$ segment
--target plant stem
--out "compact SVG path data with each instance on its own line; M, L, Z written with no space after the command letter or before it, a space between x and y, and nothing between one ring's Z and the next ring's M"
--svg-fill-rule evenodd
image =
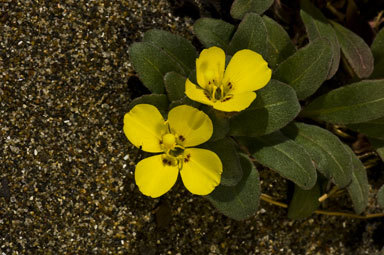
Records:
M335 193L338 189L338 188L339 187L335 186L327 193L326 193L319 198L318 200L320 203L324 201Z
M285 208L288 208L287 204L286 204L276 201L271 197L265 194L261 194L260 198L265 201L272 204Z
M345 15L337 10L329 1L327 1L326 8L330 11L336 16L337 16L337 17L340 22L344 20L345 19Z
M320 214L334 216L340 216L353 218L364 219L376 218L380 217L384 217L384 213L379 213L364 215L359 215L351 213L341 212L337 212L321 210L317 210L313 213ZM260 197L261 199L262 200L268 202L268 203L276 205L283 208L288 208L288 205L284 203L276 201L271 196L262 193Z

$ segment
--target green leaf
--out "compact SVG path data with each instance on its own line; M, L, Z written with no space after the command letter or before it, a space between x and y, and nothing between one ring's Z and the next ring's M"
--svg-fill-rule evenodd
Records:
M295 220L304 219L308 217L319 207L320 203L318 200L321 194L320 186L317 181L316 184L309 190L302 190L299 186L295 185L293 196L288 208L288 217Z
M170 110L175 107L181 105L188 105L200 109L198 108L202 105L201 104L188 98L189 97L184 96L184 97L177 100L171 102L169 106L169 110Z
M236 220L243 220L255 214L259 206L260 192L260 184L258 171L248 157L240 153L240 161L243 172L243 176L241 180L237 185L232 187L220 185L210 194L207 196L210 201L220 212L229 217Z
M173 101L178 100L184 97L185 95L185 85L186 77L175 72L168 72L164 77L164 82L168 97L170 101Z
M228 134L229 130L229 121L227 117L226 119L225 113L216 110L209 106L203 105L199 106L203 112L204 111L209 117L212 121L213 127L213 133L209 141L215 141L223 138Z
M149 104L153 105L158 108L158 109L161 113L163 116L167 116L169 103L167 96L164 94L147 94L149 95L144 95L133 100L131 102L128 107L128 111L132 109L135 105L140 104Z
M357 214L362 213L368 205L369 187L367 173L363 164L350 148L346 145L344 145L345 150L351 155L352 161L352 179L351 183L347 187L348 192L352 200L354 209Z
M316 170L309 155L304 148L294 141L285 136L279 132L274 133L266 136L252 138L246 137L241 137L237 138L241 144L248 148L253 157L261 164L277 172L282 176L290 180L296 184L301 188L306 190L310 189L315 185L317 177Z
M134 68L143 84L153 93L164 93L164 86L163 77L167 72L174 71L180 73L184 73L184 70L181 65L170 56L165 51L161 50L152 44L144 42L134 43L130 46L129 51L130 59Z
M275 0L235 0L232 5L230 11L231 16L235 19L242 19L246 13L255 12L253 13L261 14L265 12L266 10L270 8L274 1Z
M351 155L344 149L344 144L339 139L339 138L327 130L317 126L301 123L292 123L282 130L285 135L292 139L303 147L308 153L314 162L317 169L327 178L332 180L338 187L345 187L350 183L352 175L351 171L352 167Z
M190 41L182 37L163 30L152 29L144 33L143 41L150 43L154 46L160 51L163 51L171 58L182 67L184 71L182 74L188 75L195 67L195 62L197 55L196 50Z
M320 38L311 42L306 46L300 49L294 54L280 64L274 72L274 78L290 85L296 90L297 96L300 100L302 100L313 94L322 84L327 78L332 60L332 54L330 42L324 38Z
M197 37L203 45L207 48L214 46L217 46L221 48L226 52L228 51L229 47L229 43L232 36L236 28L231 24L218 19L206 18L199 18L194 24L193 28L195 33Z
M267 30L262 18L258 14L252 13L248 13L241 22L238 27L230 43L229 52L230 56L234 54L238 51L244 49L249 49L254 51L260 54L265 58L266 51L267 47Z
M336 32L337 37L341 47L342 52L349 64L359 78L365 78L370 76L373 70L374 64L374 60L369 46L365 43L363 39L348 29L339 24L335 22L331 21L332 24Z
M376 139L377 138L368 137L368 139L372 147L375 149L382 161L384 161L384 140Z
M331 91L317 98L303 109L304 110L299 114L303 117L308 117L332 123L343 124L349 124L360 123L384 117L384 80L366 80L348 85Z
M377 199L378 205L384 208L384 185L382 185L377 194Z
M305 26L309 39L311 42L319 38L323 37L328 39L331 45L332 59L332 63L328 72L327 79L329 79L334 76L338 69L340 61L340 45L336 35L335 31L328 21L324 16L321 11L314 6L309 0L301 0L301 6L302 10L300 12L301 17Z
M370 121L364 123L360 123L347 125L347 127L357 132L362 133L370 137L371 137L384 140L384 117L382 118Z
M234 142L228 138L223 138L223 139L212 142L205 143L202 147L210 150L216 153L220 158L222 162L223 166L223 171L220 184L224 186L234 186L239 183L242 178L243 174L241 167L240 162Z
M288 85L272 79L266 86L257 92L257 96L255 100L249 108L232 117L230 120L230 135L237 136L259 136L271 133L283 127L295 118L301 109L294 90Z
M267 47L265 57L269 65L273 69L275 69L277 65L290 56L296 51L295 47L290 39L289 35L287 33L281 25L272 19L267 16L262 16L263 20L267 30Z
M374 68L373 72L371 76L373 78L384 78L384 28L382 28L378 34L376 36L371 46L371 50L374 58Z

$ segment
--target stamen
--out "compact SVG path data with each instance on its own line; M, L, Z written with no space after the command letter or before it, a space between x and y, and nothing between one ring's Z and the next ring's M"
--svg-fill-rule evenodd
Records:
M219 85L215 79L211 79L213 80L208 81L208 85L204 91L204 95L210 100L214 102L219 101L223 102L227 101L232 98L232 95L229 95L229 94L233 87L233 84L230 82L220 83Z
M218 87L214 86L212 92L211 99L216 100L217 99L216 96L216 92L217 88Z
M206 97L210 100L211 98L208 91L204 90L204 93Z
M224 98L224 90L222 84L220 87L221 94L221 98Z
M184 142L185 140L185 139L182 135L178 135L180 136L178 137L180 141Z
M231 99L232 97L232 95L230 95L221 100L221 102L225 102Z

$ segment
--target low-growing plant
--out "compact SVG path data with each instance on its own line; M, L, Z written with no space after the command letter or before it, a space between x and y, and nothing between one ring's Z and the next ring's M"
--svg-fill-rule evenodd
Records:
M136 183L143 194L153 197L161 196L174 186L179 172L187 189L194 194L203 195L222 213L234 219L242 220L256 213L260 199L288 208L288 217L295 219L305 218L314 212L365 218L383 216L383 214L362 215L368 203L369 185L365 166L349 146L331 130L350 130L366 135L382 160L384 155L384 29L379 32L370 48L358 35L340 24L329 20L308 0L302 0L300 14L306 30L308 43L300 48L293 44L288 34L280 24L263 13L271 6L273 0L264 1L254 0L249 1L235 0L231 9L232 18L242 20L237 26L218 19L201 18L194 23L194 33L205 48L199 54L189 40L168 32L154 29L145 32L142 42L133 43L129 50L130 58L140 80L152 93L132 100L124 120L124 132L133 145L145 151L160 154L144 159L137 164L135 172ZM261 192L257 167L265 167L276 172L294 184L294 191L288 205L279 202ZM335 213L318 210L323 200L343 189L349 193L355 213ZM336 88L331 81L340 70L341 62L354 80L349 84L339 84ZM377 193L379 205L384 206L384 187Z

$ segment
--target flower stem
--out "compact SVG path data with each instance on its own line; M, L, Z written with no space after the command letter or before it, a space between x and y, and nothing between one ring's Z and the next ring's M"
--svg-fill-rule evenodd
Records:
M340 216L354 218L362 219L366 219L375 218L384 217L384 213L379 213L363 215L359 215L352 213L341 212L329 211L321 210L317 210L313 213L320 214L334 216ZM276 205L283 208L288 208L288 205L284 203L274 200L271 196L262 193L260 197L261 199L262 200L268 202L268 203Z

